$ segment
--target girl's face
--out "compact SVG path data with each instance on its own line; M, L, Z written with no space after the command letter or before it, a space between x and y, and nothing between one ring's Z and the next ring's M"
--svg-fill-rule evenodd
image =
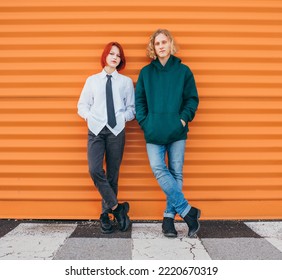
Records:
M161 33L155 37L154 46L156 54L160 59L165 59L169 57L171 53L171 43L168 37L165 35Z
M109 53L106 58L106 62L108 67L116 69L116 68L120 63L121 61L119 48L115 46L112 46L112 47Z

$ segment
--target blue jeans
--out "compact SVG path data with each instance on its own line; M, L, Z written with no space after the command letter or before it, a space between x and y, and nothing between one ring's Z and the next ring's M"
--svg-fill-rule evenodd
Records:
M147 152L152 170L160 186L166 195L167 199L167 204L166 209L164 213L164 217L174 218L177 212L183 219L191 208L188 202L184 197L182 190L183 176L183 172L184 156L186 140L180 140L170 144L164 145L159 145L148 143L146 144ZM165 159L167 153L168 159L168 165L166 164Z

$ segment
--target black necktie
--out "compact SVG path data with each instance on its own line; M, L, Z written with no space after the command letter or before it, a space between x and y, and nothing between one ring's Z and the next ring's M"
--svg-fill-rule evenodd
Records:
M112 86L111 79L112 76L111 75L107 75L108 81L107 79L106 86L106 100L107 108L108 124L113 128L115 127L117 123L116 124L115 112L113 100Z

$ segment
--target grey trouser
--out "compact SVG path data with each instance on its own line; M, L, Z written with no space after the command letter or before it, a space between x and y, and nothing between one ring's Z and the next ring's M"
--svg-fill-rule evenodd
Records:
M122 160L125 142L125 130L124 130L116 136L105 126L97 136L88 129L88 158L89 172L92 179L94 183L102 197L102 213L107 212L111 212L111 208L118 203L117 197L118 189L118 183L119 171ZM106 173L103 167L104 156L105 156L106 168Z

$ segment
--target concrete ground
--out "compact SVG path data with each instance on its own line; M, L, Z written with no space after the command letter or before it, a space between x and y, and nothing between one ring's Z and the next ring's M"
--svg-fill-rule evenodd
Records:
M178 234L178 238L168 239L162 235L160 221L149 222L133 221L132 226L127 232L120 232L116 229L115 233L107 234L101 234L98 221L49 221L27 220L0 220L0 260L110 260L282 260L282 221L201 221L201 228L196 238L187 238L187 225L180 222L175 223Z

